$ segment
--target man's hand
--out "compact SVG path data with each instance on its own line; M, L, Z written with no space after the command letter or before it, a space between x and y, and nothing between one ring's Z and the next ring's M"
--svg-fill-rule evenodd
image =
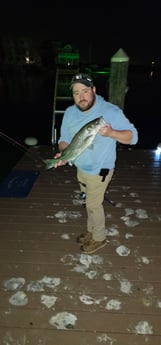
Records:
M56 168L60 166L66 165L67 163L67 161L63 160L59 160L54 166L54 168ZM60 152L58 153L54 156L54 159L60 158L62 153Z
M105 124L105 125L100 128L99 133L100 135L105 136L110 136L113 130L110 124L108 123Z

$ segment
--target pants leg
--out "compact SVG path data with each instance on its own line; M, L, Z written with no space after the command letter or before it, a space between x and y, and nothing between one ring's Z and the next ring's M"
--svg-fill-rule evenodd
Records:
M77 172L77 176L79 181L84 184L86 185L86 201L87 221L87 231L92 233L92 236L95 241L101 241L105 239L105 217L103 205L105 191L106 191L107 187L111 180L113 175L114 169L111 169L103 182L102 181L102 176L98 175L94 175L86 174L79 170Z

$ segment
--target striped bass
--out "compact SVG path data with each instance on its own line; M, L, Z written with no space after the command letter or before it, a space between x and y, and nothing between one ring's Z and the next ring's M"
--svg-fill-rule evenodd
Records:
M105 119L101 116L91 121L86 124L76 133L72 139L70 144L63 150L60 157L59 158L47 159L43 160L44 164L45 162L46 168L47 170L53 168L60 160L70 162L74 162L75 159L86 149L91 145L94 139L100 128L106 124Z

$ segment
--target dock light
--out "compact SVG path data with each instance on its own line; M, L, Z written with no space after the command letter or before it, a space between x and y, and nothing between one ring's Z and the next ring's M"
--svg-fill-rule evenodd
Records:
M33 137L27 137L27 139L26 137L24 141L26 145L30 146L34 146L38 144L38 139Z
M155 151L154 150L155 156L155 162L157 162L159 168L160 164L161 158L161 142L159 143L158 144Z
M159 143L158 143L156 151L158 152L156 153L161 153L161 142Z

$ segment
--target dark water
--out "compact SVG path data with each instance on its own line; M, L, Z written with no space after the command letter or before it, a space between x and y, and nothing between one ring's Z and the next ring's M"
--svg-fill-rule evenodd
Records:
M54 95L55 70L15 68L9 69L3 70L0 76L0 111L1 125L0 131L10 137L23 144L26 137L37 137L39 145L51 145L52 116ZM148 69L136 69L130 70L128 74L128 91L126 95L124 111L127 117L134 123L138 130L139 134L139 143L134 147L139 148L152 149L156 148L157 143L161 141L161 113L160 109L161 89L161 85L160 70L151 71ZM98 93L102 94L108 100L107 84L108 84L107 76L100 76L95 79ZM5 141L1 134L0 147L2 148ZM58 118L58 127L60 122Z

